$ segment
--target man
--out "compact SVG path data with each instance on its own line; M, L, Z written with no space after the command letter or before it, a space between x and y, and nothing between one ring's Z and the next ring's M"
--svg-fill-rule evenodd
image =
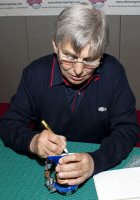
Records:
M63 10L58 18L53 36L53 42L54 54L46 56L35 61L25 68L23 72L21 81L17 91L11 101L11 105L9 110L1 120L0 129L0 135L5 144L20 153L28 154L33 153L42 158L47 158L48 155L52 155L61 154L66 146L66 141L78 141L94 143L101 143L100 148L96 152L79 153L63 157L60 161L56 168L59 178L66 179L69 185L80 184L93 175L114 166L126 158L138 140L138 126L136 121L135 106L135 99L129 86L123 66L113 57L104 53L108 42L108 27L105 15L100 11L87 4L76 4ZM41 123L42 118L47 122L54 132L43 130ZM29 125L34 120L34 130L30 129Z

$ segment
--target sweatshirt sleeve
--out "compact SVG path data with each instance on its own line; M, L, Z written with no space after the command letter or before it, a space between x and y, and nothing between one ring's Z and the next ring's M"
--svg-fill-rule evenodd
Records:
M33 131L30 127L30 123L36 119L36 103L33 95L33 91L34 89L32 85L32 78L30 74L31 74L28 68L28 67L24 69L20 83L15 96L11 99L10 106L9 110L8 111L3 117L0 121L0 136L6 146L8 146L14 150L20 153L27 154L30 152L29 149L29 145L33 137L37 133Z
M137 122L135 106L135 98L132 92L128 83L124 68L122 67L121 66L117 72L114 75L112 71L112 88L113 88L110 96L110 100L109 121L109 129L110 135L102 140L100 147L97 151L88 153L92 156L95 166L95 170L93 175L110 168L113 167L118 164L124 159L125 159L136 144L138 140L138 134L140 131Z

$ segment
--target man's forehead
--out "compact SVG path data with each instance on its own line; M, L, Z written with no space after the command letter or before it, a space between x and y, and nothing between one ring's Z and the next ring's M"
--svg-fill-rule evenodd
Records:
M78 49L74 47L74 45L69 41L65 42L63 42L60 47L62 51L67 51L76 55L81 56L79 55L84 55L84 57L91 57L94 55L92 55L90 50L91 48L90 44L88 44Z

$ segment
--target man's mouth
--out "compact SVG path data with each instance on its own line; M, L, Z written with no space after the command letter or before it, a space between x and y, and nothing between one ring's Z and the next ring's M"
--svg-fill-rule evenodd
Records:
M83 80L84 76L79 76L81 77L74 76L70 74L71 75L69 75L72 80L79 81Z

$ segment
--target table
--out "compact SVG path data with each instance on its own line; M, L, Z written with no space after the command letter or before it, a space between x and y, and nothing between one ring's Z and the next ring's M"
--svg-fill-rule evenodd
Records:
M97 196L94 183L93 178L91 178L85 183L73 194L69 196L64 196L58 193L50 193L46 187L44 183L45 183L44 178L44 160L40 160L35 157L30 157L23 155L18 154L9 148L4 146L3 142L0 139L0 199L3 200L57 200L61 200L65 199L70 200L74 199L79 200L77 199L84 200L98 200ZM86 143L68 142L68 148L69 152L85 152L92 151L99 148L99 145L95 144ZM112 169L120 168L124 168L128 162L132 159L133 156L140 154L140 148L134 148L126 160L122 161L122 163Z

